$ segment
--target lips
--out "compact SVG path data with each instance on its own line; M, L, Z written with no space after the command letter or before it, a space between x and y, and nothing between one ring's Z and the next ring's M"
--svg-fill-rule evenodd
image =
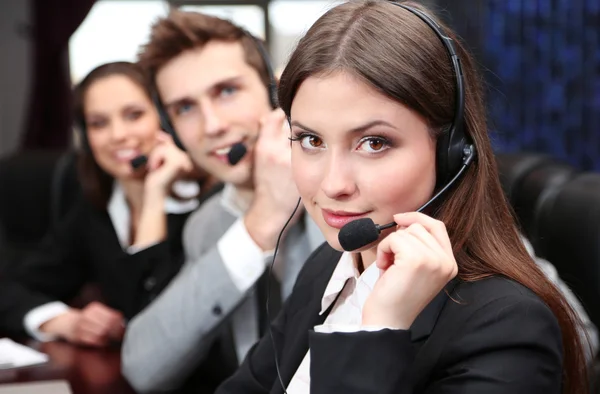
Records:
M134 158L140 155L140 151L136 149L121 149L114 151L114 157L119 161L124 162L128 162Z
M229 163L228 156L228 155L232 148L232 146L242 141L237 141L225 146L211 150L210 154L215 156L216 158L224 163Z
M322 209L322 215L326 223L330 226L334 228L340 229L348 223L366 216L368 212L359 213L355 212L337 211Z
M218 149L217 148L214 152L215 155L226 155L231 151L232 145L222 148Z

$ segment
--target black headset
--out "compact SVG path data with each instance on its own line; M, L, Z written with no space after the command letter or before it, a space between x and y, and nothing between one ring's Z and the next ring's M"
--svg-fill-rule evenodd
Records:
M277 83L268 53L261 40L242 28L244 35L252 40L256 47L266 70L268 79L269 79L267 88L269 101L272 109L276 109L278 106L277 87ZM185 151L185 148L178 137L174 127L169 117L165 107L160 98L160 95L156 86L156 81L154 81L154 85L153 100L159 114L161 123L161 128L166 132L171 135L176 145L181 149Z
M464 118L465 92L462 69L460 61L452 39L445 34L442 29L433 19L423 12L407 5L391 1L390 3L406 10L418 17L431 28L441 41L447 50L452 65L455 82L455 105L454 118L450 127L438 137L436 157L438 185L442 185L448 182L453 176L459 172L468 156L474 154L474 146L469 138L464 131Z
M74 126L76 134L78 135L80 148L87 154L92 154L88 139L87 133L87 129L86 124L83 113L79 113L82 112L78 110L74 112L73 119Z

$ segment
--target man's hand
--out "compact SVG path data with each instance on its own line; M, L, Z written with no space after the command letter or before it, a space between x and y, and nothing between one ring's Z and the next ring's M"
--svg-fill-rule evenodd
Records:
M261 128L254 152L254 178L255 192L252 204L245 217L245 224L249 234L263 250L270 250L274 248L279 234L285 223L291 215L298 201L299 194L292 176L291 165L291 150L289 138L289 128L284 127L285 115L281 109L277 109L261 120Z

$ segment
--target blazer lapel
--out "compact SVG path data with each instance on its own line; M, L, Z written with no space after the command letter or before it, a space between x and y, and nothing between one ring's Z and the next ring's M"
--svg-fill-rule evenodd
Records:
M448 294L450 294L456 284L456 280L452 279L446 286L425 308L417 317L410 328L411 332L411 339L413 343L417 343L427 338L431 333L443 308L445 305L448 298Z
M309 263L316 268L314 273L307 276L300 287L295 290L297 296L295 300L299 305L297 311L288 317L285 343L280 362L282 381L288 385L307 352L309 348L308 343L308 334L315 326L323 323L335 303L323 315L319 315L322 297L326 287L341 256L341 252L336 251L327 245L324 250L317 255ZM272 394L282 394L283 390L277 380L271 391Z
M432 365L436 363L440 355L442 348L439 344L431 342L430 338L440 315L444 307L450 298L449 296L459 281L455 278L449 282L446 286L427 306L418 316L411 327L411 339L415 348L416 357L411 368L413 372L411 376L415 392L420 392L419 385L426 380Z

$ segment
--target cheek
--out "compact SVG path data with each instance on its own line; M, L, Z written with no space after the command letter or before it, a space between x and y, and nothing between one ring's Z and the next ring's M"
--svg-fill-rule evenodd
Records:
M387 215L392 215L397 213L416 210L429 199L435 186L435 167L427 162L420 162L413 160L401 165L384 165L379 170L361 174L356 178L365 180L360 187L361 196L369 200L370 204Z
M235 117L231 119L232 123L245 128L247 132L258 132L260 127L260 122L261 118L270 112L270 106L261 100L257 100L257 96L247 94L237 100L232 105L235 109L227 112L230 113Z
M292 169L293 177L301 197L307 203L314 198L320 188L322 172L319 168L318 164L314 161L307 159L305 155L301 152L299 147L295 144L292 149Z
M102 150L108 146L109 142L109 137L108 133L101 131L103 130L99 130L94 132L87 134L87 141L92 151L96 155L101 154Z
M138 134L144 145L154 145L156 141L158 135L159 129L155 122L146 122L142 125L140 125Z
M192 150L200 148L203 140L203 127L201 121L196 117L190 117L179 120L175 129L177 136L188 150Z

